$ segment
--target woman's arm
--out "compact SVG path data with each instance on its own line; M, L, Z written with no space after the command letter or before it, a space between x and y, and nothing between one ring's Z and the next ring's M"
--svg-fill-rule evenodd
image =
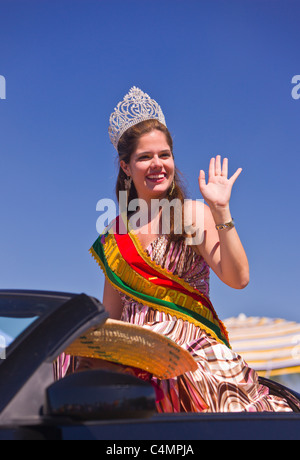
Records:
M229 228L218 231L215 226L221 223L226 223L231 221L231 216L229 208L226 212L219 212L213 213L209 207L204 204L204 236L203 241L196 249L204 258L210 267L223 282L232 288L241 289L245 288L249 282L249 266L246 254L237 232L235 228Z
M215 225L227 223L232 220L229 204L232 186L242 170L238 169L234 175L229 179L227 179L228 169L228 160L224 159L222 169L221 166L221 158L218 156L210 161L209 176L208 184L206 184L204 171L200 171L199 182L200 191L208 205L204 205L204 228L203 241L195 249L201 254L215 273L223 282L231 287L238 289L242 289L246 287L249 282L249 266L246 254L235 227L217 230Z
M117 290L115 290L109 282L105 279L105 282L103 296L103 304L111 319L115 319L118 320L121 318L122 312L122 304L120 295Z

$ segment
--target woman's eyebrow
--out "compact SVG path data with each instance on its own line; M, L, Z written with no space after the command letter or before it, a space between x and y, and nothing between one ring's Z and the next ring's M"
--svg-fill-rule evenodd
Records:
M151 154L154 152L148 151L144 151L142 152L138 152L137 155L139 156L147 154ZM159 152L160 153L171 153L171 150L170 149L166 149Z

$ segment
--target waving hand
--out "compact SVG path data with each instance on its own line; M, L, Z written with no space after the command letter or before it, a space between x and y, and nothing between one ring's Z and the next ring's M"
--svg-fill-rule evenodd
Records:
M201 193L204 199L211 208L216 209L225 208L229 206L229 202L233 185L243 168L239 168L228 180L228 158L223 159L223 163L221 166L221 157L219 154L216 158L212 158L210 162L208 182L206 184L205 173L202 169L199 176L199 185Z

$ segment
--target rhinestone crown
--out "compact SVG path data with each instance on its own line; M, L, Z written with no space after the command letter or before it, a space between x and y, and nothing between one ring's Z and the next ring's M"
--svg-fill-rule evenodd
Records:
M151 99L149 95L145 93L134 85L130 90L128 94L125 95L123 101L119 102L113 113L111 114L109 122L109 135L112 143L116 149L120 138L124 132L132 126L149 119L156 119L166 126L166 121L161 108L155 100Z

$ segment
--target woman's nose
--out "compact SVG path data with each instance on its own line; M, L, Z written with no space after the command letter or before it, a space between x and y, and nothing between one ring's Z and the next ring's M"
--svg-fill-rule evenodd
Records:
M151 166L154 167L160 167L162 166L162 162L159 156L158 155L154 155L152 159Z

